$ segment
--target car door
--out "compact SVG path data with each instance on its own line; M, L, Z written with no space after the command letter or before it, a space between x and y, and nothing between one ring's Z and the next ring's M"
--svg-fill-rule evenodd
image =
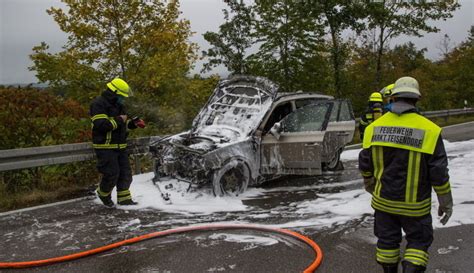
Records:
M309 104L295 110L280 121L277 125L280 125L280 132L277 134L270 132L262 136L261 149L261 174L288 174L317 175L321 174L321 160L320 156L322 148L322 143L333 104L331 101L322 101Z
M331 161L334 156L337 155L336 153L341 151L344 147L346 145L352 141L355 129L355 121L350 102L347 100L334 100L334 106L332 110L326 130L325 138L323 142L322 149L322 161L327 162Z

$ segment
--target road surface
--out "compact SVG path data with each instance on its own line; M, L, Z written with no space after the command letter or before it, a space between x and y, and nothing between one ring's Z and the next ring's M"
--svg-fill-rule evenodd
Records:
M382 272L374 260L376 239L372 233L372 211L367 204L370 199L362 190L362 182L358 173L356 159L344 162L345 170L313 178L282 179L262 188L251 190L249 194L242 197L241 208L209 212L175 211L177 204L167 209L105 209L94 197L54 205L0 214L0 262L6 262L42 259L69 254L90 249L147 233L183 226L222 223L249 223L289 229L304 234L317 242L324 252L324 260L317 272L352 272L361 273ZM3 270L7 272L301 272L313 260L313 252L308 246L295 239L274 233L236 229L221 231L193 232L150 240L75 261L31 269ZM442 273L471 273L474 267L474 224L465 224L447 228L435 229L435 240L430 251L430 264L427 272ZM448 141L460 141L472 139L474 135L474 122L462 125L447 127L442 134ZM474 194L471 190L472 201L464 201L464 205L474 205ZM202 194L196 194L196 202L203 198ZM456 157L464 156L461 150Z

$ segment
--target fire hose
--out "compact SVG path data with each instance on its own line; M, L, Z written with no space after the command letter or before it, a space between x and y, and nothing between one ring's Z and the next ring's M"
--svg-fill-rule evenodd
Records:
M249 229L283 234L297 239L305 243L311 247L315 255L313 261L302 272L307 273L313 272L318 268L322 261L323 255L322 251L318 245L314 241L307 237L296 232L284 229L273 228L255 225L237 224L218 224L214 225L208 225L184 227L177 228L154 232L121 241L93 249L76 253L63 256L39 260L15 262L0 262L0 269L36 267L74 260L104 252L112 249L146 240L165 236L193 231L219 230L226 229Z

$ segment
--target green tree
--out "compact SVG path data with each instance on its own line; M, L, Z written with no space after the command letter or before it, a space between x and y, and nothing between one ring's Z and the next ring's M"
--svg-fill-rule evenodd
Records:
M179 5L178 1L168 1L167 4L159 0L127 0L123 1L111 0L92 0L86 1L62 0L67 6L66 10L52 7L46 11L55 19L62 31L68 33L68 41L61 52L54 54L48 52L48 45L44 42L34 48L31 57L33 65L30 69L36 71L38 79L42 82L47 82L53 90L64 93L78 99L84 103L88 102L102 90L105 81L117 76L124 78L136 91L160 97L169 88L173 88L170 83L175 82L180 78L184 78L195 58L196 45L187 42L191 34L189 22L180 18Z
M374 87L380 85L382 78L382 59L387 48L387 45L390 39L403 35L422 37L424 33L439 32L438 28L429 24L430 21L443 20L452 17L452 12L460 6L456 1L397 1L383 0L381 1L367 1L367 16L366 27L370 33L375 33L373 46L376 54L376 62Z
M251 70L253 74L266 76L271 79L280 84L281 88L286 91L294 91L298 89L305 89L305 83L301 80L304 76L305 71L304 67L315 54L319 54L317 45L320 44L322 37L322 30L312 23L308 15L304 1L279 0L275 1L261 0L256 0L254 9L256 14L255 34L259 48L258 52L249 56Z
M339 97L344 95L343 85L344 79L344 70L349 57L350 51L348 47L351 46L351 42L345 42L342 36L342 32L346 30L351 29L357 32L361 31L363 24L359 22L363 15L362 11L363 5L357 1L345 0L327 0L325 1L313 1L307 2L307 10L311 11L309 14L315 24L321 28L325 28L330 37L328 48L329 48L332 74L334 90L335 95Z
M254 38L252 37L254 18L254 14L251 6L246 4L241 0L224 0L229 7L229 10L225 9L223 10L225 22L219 27L219 32L207 32L203 34L204 39L209 42L212 47L206 51L203 51L203 55L208 58L208 62L204 66L203 71L208 71L217 66L224 65L231 74L247 74L248 72L246 61L247 50L254 44Z
M451 51L442 62L447 68L447 75L453 82L451 87L455 89L452 102L453 107L459 108L464 106L464 99L468 102L470 107L472 107L474 100L474 48L474 26L470 28L469 35L465 41Z

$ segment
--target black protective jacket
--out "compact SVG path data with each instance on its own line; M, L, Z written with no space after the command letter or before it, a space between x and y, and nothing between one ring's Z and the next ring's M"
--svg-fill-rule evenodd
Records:
M431 207L431 192L433 188L437 194L444 194L450 191L450 185L447 164L448 164L447 157L441 135L439 135L433 154L418 152L400 148L375 145L361 151L359 155L359 169L364 178L370 178L374 177L376 185L372 200L372 207L377 210L399 215L412 216L416 217L425 215L430 213ZM414 108L400 114L415 112ZM415 128L420 125L412 124Z
M359 123L359 128L360 138L362 141L364 134L365 128L371 123L378 118L383 115L383 107L380 103L376 103L376 104L371 103L367 109L366 109L365 113L361 115Z
M125 123L119 115L126 115L126 110L124 106L118 102L118 95L108 90L106 90L99 96L94 99L90 106L90 115L92 123L92 133L93 147L96 149L125 149L126 147L128 133L126 129L135 129L136 127L132 121L128 120Z

